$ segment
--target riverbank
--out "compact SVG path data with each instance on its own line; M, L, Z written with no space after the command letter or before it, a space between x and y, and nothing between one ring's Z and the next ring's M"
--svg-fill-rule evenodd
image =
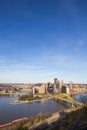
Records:
M18 128L20 125L20 123L23 123L29 119L26 117L23 118L15 120L3 125L0 125L0 130L10 130L13 129L11 130L15 129L14 130Z
M28 124L23 125L25 126L29 129L27 130L37 130L35 129L41 130L45 130L43 129L48 130L71 130L72 127L72 130L76 130L74 129L78 127L79 128L80 128L79 125L83 124L83 128L87 122L87 117L84 116L87 114L87 105L84 105L84 106L76 108L73 108L58 112L59 113L54 113L51 117L46 119L43 123L39 122L34 125L33 124L30 128L28 125ZM87 129L87 126L86 127Z
M87 91L84 91L80 92L73 93L69 96L75 96L75 95L87 93Z
M0 96L7 96L17 94L21 94L18 92L14 92L16 93L0 93Z
M21 127L24 126L24 125L27 124L30 126L33 126L31 125L36 123L37 125L37 122L41 122L40 123L44 121L46 119L52 116L52 114L47 113L49 114L45 114L39 113L38 115L30 117L31 118L27 118L27 117L19 119L12 121L9 123L2 125L0 125L0 130L19 130L20 127L22 129L20 130L24 129L22 130L26 130ZM25 127L26 127L26 126L25 125Z
M78 125L77 124L78 121L80 125L81 121L82 121L82 123L85 121L87 121L87 117L86 119L85 115L87 112L87 107L85 104L85 106L77 108L72 108L62 111L57 112L52 114L39 114L36 116L28 118L25 118L13 121L9 123L7 124L9 125L2 125L4 126L0 127L0 130L19 130L20 127L23 130L25 130L26 127L26 130L37 130L35 129L41 130L45 130L43 129L47 130L49 129L50 130L54 130L58 129L60 130L60 129L64 130L68 130L68 128L72 126L72 124ZM82 118L85 117L84 119Z
M23 100L19 100L19 99L15 101L11 102L11 104L23 104L36 102L42 102L42 101L54 99L55 96L51 95L53 96L48 97L44 97L37 99L35 99L31 100L33 99L27 100L28 99ZM75 93L69 96L71 96L72 97L79 94L87 93L87 92L82 92L84 93L77 92L79 93Z

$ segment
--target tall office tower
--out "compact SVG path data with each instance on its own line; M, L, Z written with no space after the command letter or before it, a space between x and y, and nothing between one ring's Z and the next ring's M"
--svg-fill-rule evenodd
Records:
M59 80L59 92L61 92L61 80Z
M59 80L57 80L56 84L56 88L58 91L59 93Z
M61 80L61 88L64 84L64 80Z
M58 83L57 82L57 78L54 78L54 84Z
M70 88L71 91L73 88L73 84L70 80L69 82Z
M61 92L61 80L57 80L57 78L55 78L54 81L54 91L57 92Z
M58 92L61 92L61 80L57 80L57 86Z
M57 78L54 78L54 94L56 92L57 86Z
M62 90L62 86L64 86L64 81L62 80L60 80L60 93Z

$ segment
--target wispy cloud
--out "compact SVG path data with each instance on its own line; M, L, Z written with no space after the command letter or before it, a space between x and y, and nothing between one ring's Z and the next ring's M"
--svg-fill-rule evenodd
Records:
M84 74L82 73L86 73L87 63L87 56L81 53L83 47L85 46L86 42L85 40L81 39L74 40L66 38L67 39L60 40L51 48L47 49L43 48L43 51L39 51L39 55L32 55L32 53L30 58L28 51L26 54L26 52L21 55L22 54L8 55L9 56L5 55L0 56L0 80L3 82L37 82L52 81L54 77L62 78L66 80L71 76L71 77L75 82L75 78L76 80L79 78L84 78L80 76ZM74 76L76 73L76 77ZM24 56L22 55L24 54Z

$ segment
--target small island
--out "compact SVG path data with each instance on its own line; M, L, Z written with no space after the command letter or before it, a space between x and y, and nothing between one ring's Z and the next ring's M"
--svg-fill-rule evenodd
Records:
M19 96L18 100L21 101L30 101L39 100L43 98L39 96L38 95L34 96L32 95L34 94L27 94L25 95Z

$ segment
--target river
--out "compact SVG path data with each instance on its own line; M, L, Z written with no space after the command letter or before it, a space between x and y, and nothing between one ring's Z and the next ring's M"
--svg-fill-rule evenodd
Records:
M7 97L5 96L0 97L0 125L11 122L12 121L20 118L34 116L41 112L42 113L52 113L57 112L61 110L67 109L67 107L63 105L52 100L49 100L40 102L36 102L24 104L11 104L12 101L16 100L17 96L18 95L11 95ZM74 98L77 101L82 102L84 98L87 99L87 94L77 94L79 95L75 95Z
M7 97L4 96L0 97L0 125L13 121L13 120L21 118L26 117L34 116L41 112L42 113L52 113L62 110L66 109L66 106L63 106L63 105L56 102L52 100L42 101L43 102L38 102L23 104L11 104L12 101L16 99L16 98L15 94L14 96L10 95L9 97L5 96Z
M75 96L73 98L78 102L82 103L86 103L87 101L87 93L84 93L82 94L73 95Z

